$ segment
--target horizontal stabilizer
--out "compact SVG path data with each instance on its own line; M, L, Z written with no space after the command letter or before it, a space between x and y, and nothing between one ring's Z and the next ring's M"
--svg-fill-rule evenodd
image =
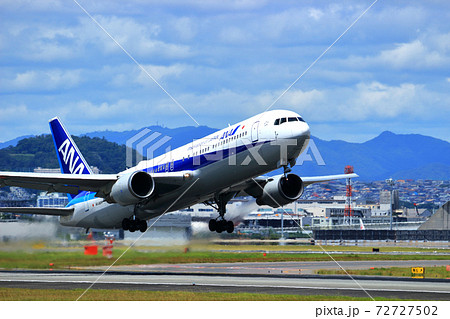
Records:
M72 214L74 210L73 207L64 208L44 207L0 207L0 212L3 213L26 214L44 215L59 216L67 216Z

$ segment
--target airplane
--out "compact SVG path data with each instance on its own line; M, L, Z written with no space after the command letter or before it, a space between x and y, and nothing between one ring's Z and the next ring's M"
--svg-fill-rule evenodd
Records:
M87 162L57 116L49 122L61 170L60 174L0 172L0 187L13 186L35 189L50 192L68 193L69 202L65 208L28 207L0 208L1 212L60 216L60 225L86 228L119 229L145 232L148 227L148 220L168 212L175 211L200 203L212 206L219 212L218 217L209 221L209 231L220 233L226 231L231 234L234 230L234 223L225 217L227 202L237 196L251 196L255 198L258 205L268 205L275 208L295 201L301 197L305 187L314 183L346 178L358 177L356 173L309 177L301 177L290 172L297 158L307 147L310 137L310 127L299 114L288 110L272 110L257 115L173 150L155 158L140 161L137 165L116 174L93 174ZM272 176L263 175L282 167L283 174Z

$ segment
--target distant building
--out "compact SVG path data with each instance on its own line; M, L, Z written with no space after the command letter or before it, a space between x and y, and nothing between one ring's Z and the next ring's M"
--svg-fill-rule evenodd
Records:
M371 215L371 209L366 207L352 207L353 218L354 217L363 218L372 216ZM345 209L344 207L327 207L325 216L328 217L344 217Z
M17 187L10 187L10 192L0 192L0 207L29 207L34 206L34 204L37 196L28 192L24 189Z
M68 198L66 195L58 193L50 193L48 194L44 192L42 192L37 198L37 207L65 207L68 203Z
M380 210L383 211L390 211L391 207L390 208L391 202L391 195L390 191L388 191L384 190L380 192ZM392 210L396 210L400 208L399 201L399 191L397 190L393 190L392 193Z

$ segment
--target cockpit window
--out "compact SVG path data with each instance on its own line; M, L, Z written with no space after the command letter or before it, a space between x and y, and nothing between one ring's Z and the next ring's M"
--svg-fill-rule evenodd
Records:
M275 120L274 125L280 125L286 122L294 122L298 121L305 122L301 117L290 117L286 118L279 118Z

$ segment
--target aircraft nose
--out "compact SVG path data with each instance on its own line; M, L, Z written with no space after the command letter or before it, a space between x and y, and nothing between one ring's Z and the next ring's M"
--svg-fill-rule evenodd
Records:
M298 139L299 138L310 138L310 129L309 125L305 122L300 122L294 127L292 132L294 137Z

